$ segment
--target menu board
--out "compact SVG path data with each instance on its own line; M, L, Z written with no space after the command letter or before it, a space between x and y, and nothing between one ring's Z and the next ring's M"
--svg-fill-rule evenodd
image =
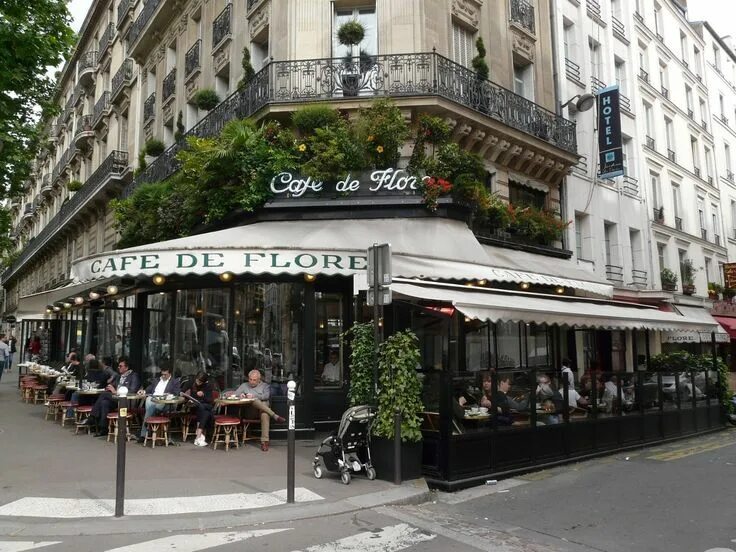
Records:
M736 288L736 263L723 263L724 276L725 288L729 288L732 289Z

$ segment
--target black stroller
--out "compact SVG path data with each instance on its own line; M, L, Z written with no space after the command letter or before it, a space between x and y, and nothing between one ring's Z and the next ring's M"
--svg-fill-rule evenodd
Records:
M368 480L374 480L377 476L371 462L369 433L375 414L374 408L366 405L350 407L343 415L337 433L323 440L316 452L313 463L314 476L319 479L323 476L325 470L332 472L340 472L342 482L347 485L351 480L352 473L358 473L364 469Z

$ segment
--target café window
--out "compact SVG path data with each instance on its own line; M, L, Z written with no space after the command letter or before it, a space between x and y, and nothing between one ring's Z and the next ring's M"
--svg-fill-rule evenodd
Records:
M170 366L171 338L171 294L165 293L158 293L147 296L147 321L143 343L143 359L142 374L145 379L155 377L161 366ZM179 373L174 375L178 377Z
M118 300L107 302L104 307L96 313L95 326L96 347L94 342L91 351L95 351L98 358L111 360L111 365L115 366L119 357L130 355L133 307L135 306L135 296L133 295Z
M540 209L544 209L546 202L546 192L541 190L519 184L515 182L509 182L509 199L511 204L517 206L531 206Z
M342 341L340 337L343 331L343 300L341 294L317 292L315 295L316 299L316 345L315 349L316 361L315 387L329 387L338 388L343 386L344 380L344 357L342 347Z

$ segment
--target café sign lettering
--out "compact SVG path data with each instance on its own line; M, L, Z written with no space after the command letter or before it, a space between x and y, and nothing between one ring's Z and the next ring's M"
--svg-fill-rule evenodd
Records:
M270 186L271 192L277 196L297 198L307 195L320 194L324 192L333 192L341 194L357 194L369 192L375 194L393 194L400 193L412 195L418 192L423 181L430 177L426 176L419 178L402 169L388 168L365 173L348 173L332 185L319 180L285 171L278 174L272 178Z

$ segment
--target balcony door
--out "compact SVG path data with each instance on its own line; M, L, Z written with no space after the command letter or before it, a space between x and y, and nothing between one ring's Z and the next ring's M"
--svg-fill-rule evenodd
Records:
M334 12L332 46L332 66L337 69L334 72L334 95L352 96L365 95L371 95L377 85L378 72L375 57L378 53L377 19L375 7L364 7L360 8L336 8ZM338 31L346 22L355 21L361 24L364 30L364 36L360 43L349 46L340 43L338 39Z

